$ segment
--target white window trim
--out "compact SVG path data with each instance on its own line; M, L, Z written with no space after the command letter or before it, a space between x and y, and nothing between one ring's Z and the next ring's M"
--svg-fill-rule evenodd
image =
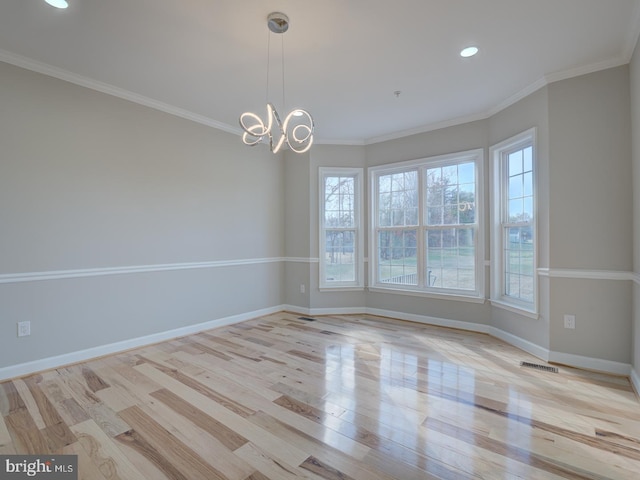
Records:
M490 271L491 285L490 300L492 305L500 308L532 318L537 318L539 305L538 296L539 292L537 267L538 255L538 204L537 171L538 166L537 151L537 129L534 127L490 147L491 169L491 250L491 267ZM502 294L504 290L503 279L504 262L503 255L502 215L503 201L505 193L504 162L504 156L507 152L525 147L530 145L533 147L533 172L534 220L532 224L533 228L533 254L534 258L533 277L534 299L531 303L512 298Z
M411 289L411 287L398 287L376 286L374 287L368 287L367 290L371 292L384 293L393 293L401 295L436 299L443 300L453 300L463 302L483 304L486 303L486 299L482 296L463 295L459 295L448 293L441 293L429 291Z
M369 168L369 229L368 234L369 238L368 247L370 257L368 283L370 291L427 297L433 298L481 303L485 302L484 221L484 148L406 161ZM423 167L431 167L446 164L455 161L459 163L472 160L476 166L476 203L477 207L476 218L477 223L476 248L476 290L467 292L462 290L440 289L410 286L388 285L377 282L377 264L375 257L377 250L376 220L377 210L377 195L376 176L383 174L394 173L418 167L419 171L419 194L421 206L423 202L424 190L421 172ZM418 248L424 253L425 246L419 241ZM423 224L416 229L424 229Z
M365 277L364 272L364 218L362 206L363 200L363 192L364 170L360 168L336 167L319 167L319 285L319 289L326 292L333 291L363 290ZM343 282L326 282L326 267L325 262L326 240L324 220L325 216L324 181L327 176L353 176L355 180L355 206L356 226L352 229L356 231L356 238L354 244L354 257L356 264L355 281Z

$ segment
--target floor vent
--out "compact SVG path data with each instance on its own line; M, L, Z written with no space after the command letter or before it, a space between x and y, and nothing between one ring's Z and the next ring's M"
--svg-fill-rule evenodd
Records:
M308 317L300 316L302 317L298 317L298 319L306 321L315 321L316 319Z
M533 368L534 369L545 371L553 373L558 373L558 368L550 366L543 365L526 362L523 361L519 363L521 367Z

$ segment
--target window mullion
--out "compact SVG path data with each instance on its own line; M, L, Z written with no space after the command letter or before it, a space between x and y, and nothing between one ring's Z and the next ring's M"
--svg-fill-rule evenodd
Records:
M425 206L426 200L425 187L426 189L426 183L424 178L425 174L425 168L424 166L418 169L418 214L417 237L416 242L417 244L416 255L418 288L423 289L428 288L426 277L426 236L425 232L426 220L426 210Z

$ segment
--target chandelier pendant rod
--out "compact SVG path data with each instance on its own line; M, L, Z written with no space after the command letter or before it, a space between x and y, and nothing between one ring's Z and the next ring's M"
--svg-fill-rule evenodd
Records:
M285 66L284 43L284 37L285 36L281 35L281 61L282 89L282 107L283 111L286 111L286 107L287 107L285 99Z
M265 99L265 103L268 103L269 99L269 94L270 72L270 47L271 33L268 29L267 32L267 54L266 77L266 84Z

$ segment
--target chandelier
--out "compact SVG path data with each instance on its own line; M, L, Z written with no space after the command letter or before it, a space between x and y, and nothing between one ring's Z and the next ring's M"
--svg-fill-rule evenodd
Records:
M307 152L313 143L314 121L310 114L305 110L297 108L291 111L282 121L273 104L268 101L269 93L269 62L271 33L282 34L289 29L289 19L284 13L275 12L270 14L267 19L267 24L269 31L267 62L267 83L266 122L256 114L251 112L245 112L240 117L240 125L243 130L242 140L246 145L253 146L264 140L268 140L270 149L274 154L278 152L286 145L294 152L301 153ZM282 105L285 106L284 69L284 40L282 40Z

